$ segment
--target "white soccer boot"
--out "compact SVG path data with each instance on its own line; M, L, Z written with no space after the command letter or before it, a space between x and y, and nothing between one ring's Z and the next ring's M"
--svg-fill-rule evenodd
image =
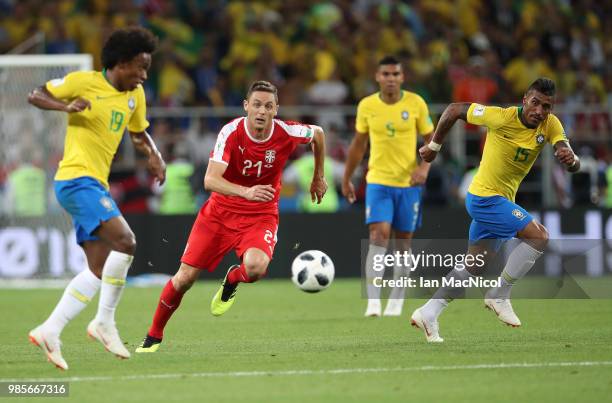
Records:
M106 350L114 354L118 357L124 359L130 358L130 354L119 337L118 331L115 325L110 325L101 323L94 319L89 324L87 328L87 334L92 340L96 340L102 343Z
M509 326L516 327L521 327L521 322L513 310L512 306L509 299L504 299L486 298L485 296L484 303L486 308L492 311L497 315L498 319L504 323Z
M426 320L421 311L421 308L416 309L411 316L411 326L421 329L424 333L428 342L433 343L440 343L444 341L439 335L439 325L437 320L430 321Z
M382 308L381 307L381 303L380 299L368 299L368 302L366 310L364 316L369 317L380 317Z
M402 311L404 302L404 299L388 299L386 307L384 311L383 316L401 316Z
M29 338L30 342L39 347L45 354L49 362L55 365L59 369L64 370L68 370L68 365L62 356L61 351L61 344L59 336L46 333L42 331L42 326L39 326L29 332Z

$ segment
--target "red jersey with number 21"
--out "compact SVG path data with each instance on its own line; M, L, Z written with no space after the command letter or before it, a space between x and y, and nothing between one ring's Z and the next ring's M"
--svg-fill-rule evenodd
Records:
M278 202L281 186L281 180L282 172L287 160L297 145L311 143L315 129L308 125L291 121L273 120L271 133L266 139L258 140L248 131L246 116L234 120L224 126L218 135L216 143L210 154L210 160L228 165L223 177L230 182L246 187L269 184L275 188L275 198L268 202L251 201L238 196L229 196L213 192L210 199L214 203L230 211L247 214L268 213L278 214Z

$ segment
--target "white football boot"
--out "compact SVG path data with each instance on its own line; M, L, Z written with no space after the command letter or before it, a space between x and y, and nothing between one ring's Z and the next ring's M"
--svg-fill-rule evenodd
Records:
M498 319L504 323L509 326L516 327L521 327L521 322L513 310L512 306L509 299L504 299L486 298L485 296L484 303L486 308L492 311L497 315Z
M63 358L61 352L61 344L59 336L46 333L43 332L41 325L29 332L29 338L30 342L39 347L45 354L49 362L55 365L59 369L64 370L68 370L68 364Z
M404 302L404 299L388 299L386 307L383 313L383 316L401 316L402 311Z
M364 316L367 317L380 317L382 308L380 299L368 299L368 302L366 310Z
M114 354L118 357L124 359L130 358L131 355L124 345L119 336L118 331L115 325L109 325L101 323L94 319L89 324L87 328L87 334L92 340L96 340L103 344L106 350Z
M439 325L437 320L430 321L426 320L421 311L421 308L416 309L411 316L411 325L422 330L426 336L427 342L434 343L440 343L444 341L439 335Z

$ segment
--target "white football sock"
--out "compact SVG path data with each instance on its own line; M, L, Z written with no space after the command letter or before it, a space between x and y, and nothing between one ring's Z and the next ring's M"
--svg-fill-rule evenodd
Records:
M386 252L386 248L372 244L370 243L366 260L365 270L366 280L366 288L368 299L380 299L381 291L382 288L374 286L374 280L377 278L382 278L384 275L384 263L380 257L377 261L377 265L382 265L382 270L374 270L374 256L383 256ZM376 282L380 283L381 279Z
M104 265L102 275L102 281L98 311L95 319L99 322L114 325L115 321L115 311L121 297L123 291L128 270L133 260L133 256L115 251L111 251Z
M395 265L393 275L394 280L398 280L402 278L409 278L410 274L411 265L412 261L410 256L407 262L409 264L406 266ZM403 301L405 297L406 289L403 285L393 287L389 295L389 300L399 300ZM411 256L413 251L408 250L408 255Z
M465 288L461 287L453 287L448 286L444 287L440 287L428 302L420 308L422 313L426 320L436 320L443 310L447 307L449 302L456 298L462 297L465 293ZM462 281L468 279L472 276L467 270L458 270L455 268L445 276L448 279L453 279Z
M525 242L521 242L511 253L505 267L500 276L500 286L492 289L489 291L488 296L492 298L505 299L509 299L512 286L521 278L526 275L533 266L538 258L544 253L537 250Z
M59 335L68 322L78 315L87 305L95 295L100 287L101 281L87 268L75 276L69 283L55 308L49 317L42 325L45 332Z

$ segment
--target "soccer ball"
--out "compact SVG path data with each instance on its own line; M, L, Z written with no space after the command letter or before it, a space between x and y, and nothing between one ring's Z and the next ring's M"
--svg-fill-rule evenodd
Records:
M292 281L297 287L306 292L313 293L326 289L333 281L335 272L332 260L324 252L317 250L309 250L301 253L293 260L292 267Z

